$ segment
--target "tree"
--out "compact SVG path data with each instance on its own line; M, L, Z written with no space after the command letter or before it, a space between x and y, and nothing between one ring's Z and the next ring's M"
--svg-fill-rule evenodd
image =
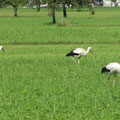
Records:
M90 11L93 16L95 13L95 12L92 7L92 0L74 0L74 5L76 5L78 9L79 12L82 7L86 7L89 8Z
M5 0L0 0L0 7L3 7L4 3Z
M114 6L117 7L120 2L117 2L117 0L111 0L112 3L114 3ZM112 6L112 5L111 4L111 6Z
M61 0L63 11L63 17L66 18L67 16L66 8L67 0Z
M37 11L40 11L40 7L43 2L42 0L32 0L31 2L31 6L37 5L35 6L37 6Z
M50 14L53 18L53 24L55 24L56 23L55 12L58 7L58 5L59 1L57 0L46 0L46 3L48 3L48 9L50 9Z
M63 17L66 18L67 18L67 15L66 6L69 6L71 4L72 6L72 0L59 0L59 4L60 2L62 4L63 12Z
M11 5L14 9L14 16L17 17L17 8L21 5L22 6L28 3L30 1L28 0L5 0L4 2L4 6L9 5Z

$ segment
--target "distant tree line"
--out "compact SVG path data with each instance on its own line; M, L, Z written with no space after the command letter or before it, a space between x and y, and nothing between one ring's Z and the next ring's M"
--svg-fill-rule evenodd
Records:
M3 7L8 6L6 5L11 5L13 7L14 11L14 16L17 17L17 8L20 6L28 5L29 6L35 6L36 4L37 8L37 11L41 11L40 10L41 5L46 4L47 4L47 6L50 11L50 15L52 16L53 20L53 24L57 23L56 22L55 13L57 10L62 8L63 12L63 17L66 18L67 16L67 10L66 12L67 7L70 7L72 11L74 9L72 8L77 8L79 12L81 9L81 8L85 7L89 8L90 11L92 15L95 13L92 7L92 0L0 0L0 6Z

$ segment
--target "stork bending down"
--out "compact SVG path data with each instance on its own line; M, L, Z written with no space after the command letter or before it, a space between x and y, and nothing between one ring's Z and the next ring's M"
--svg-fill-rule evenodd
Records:
M81 56L85 56L83 57L87 56L88 52L92 52L91 46L90 48L89 46L87 50L86 50L82 48L78 48L74 49L69 53L65 56L70 56L74 62L76 62L73 57L74 57L78 58L78 62L77 62L79 65Z
M3 52L5 55L5 51L3 46L0 46L0 51L4 51Z
M111 62L113 63L110 63L104 67L102 69L101 73L107 73L108 75L108 86L110 82L110 75L114 74L112 75L114 75L113 84L114 85L115 85L116 79L116 75L119 74L120 74L120 64L116 62Z

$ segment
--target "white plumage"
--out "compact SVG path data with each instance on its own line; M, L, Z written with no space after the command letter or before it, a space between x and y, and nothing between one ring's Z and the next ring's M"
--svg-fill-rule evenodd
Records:
M2 46L0 46L0 51L4 51L2 52L5 53L4 47Z
M66 55L67 56L69 56L75 61L73 58L73 57L77 57L78 59L78 65L80 61L80 57L82 56L86 57L84 56L87 56L88 52L92 52L92 48L90 47L88 47L87 50L86 50L82 48L77 48L72 50L71 52Z
M111 62L113 63L110 63L104 67L102 69L101 73L107 73L108 75L108 84L109 86L110 79L110 75L114 74L112 75L114 75L113 85L115 85L116 79L116 75L119 74L120 74L120 64L116 62Z

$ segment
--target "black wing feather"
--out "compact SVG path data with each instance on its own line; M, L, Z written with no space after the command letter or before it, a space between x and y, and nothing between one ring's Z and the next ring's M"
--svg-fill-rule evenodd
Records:
M80 55L77 53L72 52L74 51L74 48L70 53L66 54L66 56L69 56Z

